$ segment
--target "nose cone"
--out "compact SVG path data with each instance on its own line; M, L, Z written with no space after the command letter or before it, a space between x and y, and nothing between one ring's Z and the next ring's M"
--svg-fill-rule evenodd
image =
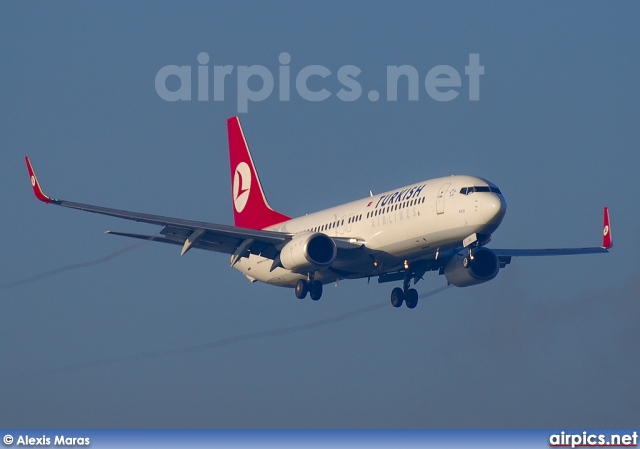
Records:
M487 224L491 224L496 226L500 224L506 212L506 202L502 196L494 193L485 193L480 203L480 210L483 218Z

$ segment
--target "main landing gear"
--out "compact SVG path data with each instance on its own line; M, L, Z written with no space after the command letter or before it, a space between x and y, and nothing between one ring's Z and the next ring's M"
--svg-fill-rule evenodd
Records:
M316 280L312 280L308 281L304 279L299 279L295 286L295 296L299 299L304 299L308 292L311 299L315 301L319 300L321 298L323 290L322 282Z
M392 306L397 308L401 307L404 302L409 309L413 309L417 306L418 300L418 291L412 288L409 288L409 284L410 278L406 277L403 283L403 288L396 287L392 290L391 297L391 302Z

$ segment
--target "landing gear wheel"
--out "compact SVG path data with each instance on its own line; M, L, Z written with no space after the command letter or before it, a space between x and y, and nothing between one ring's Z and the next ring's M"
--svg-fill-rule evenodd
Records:
M393 307L398 308L402 306L404 299L404 293L402 289L398 287L397 287L392 290L391 295L391 303Z
M412 309L413 309L417 306L418 300L418 291L412 288L407 291L405 297L405 301L407 308Z
M295 286L295 296L299 299L304 299L306 296L309 289L309 285L307 281L303 279L299 279L301 280L298 280Z
M310 298L315 301L319 300L321 298L323 291L323 287L321 282L316 280L313 280L309 285L309 290Z

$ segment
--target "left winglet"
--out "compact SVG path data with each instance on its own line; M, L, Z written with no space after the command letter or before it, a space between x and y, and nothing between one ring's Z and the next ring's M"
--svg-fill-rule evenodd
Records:
M611 249L613 246L613 240L612 236L610 220L609 215L609 211L608 207L604 207L604 215L603 234L603 238L602 247L606 249Z
M25 156L25 158L30 178L30 181L35 195L37 199L48 204L49 203L59 203L59 201L44 194L41 188L34 171L28 156Z

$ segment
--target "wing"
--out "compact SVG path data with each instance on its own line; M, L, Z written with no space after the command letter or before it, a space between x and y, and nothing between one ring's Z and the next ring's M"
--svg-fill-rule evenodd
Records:
M588 254L607 253L613 246L613 241L612 237L609 213L608 207L604 207L603 216L603 233L602 246L598 247L572 248L533 249L491 249L498 257L506 259L512 257L539 256L577 255Z
M45 203L140 222L163 226L160 235L148 235L124 232L105 231L109 234L178 245L182 245L181 256L192 248L196 248L229 254L233 255L231 262L232 267L240 258L254 254L274 260L279 260L278 255L285 244L290 240L293 234L273 231L259 230L205 222L189 220L109 208L57 199L47 196L43 191L38 181L29 158L25 157L30 179L36 198ZM333 238L336 245L339 257L344 257L349 251L362 249L364 245L355 243L339 238Z
M279 248L291 238L290 234L271 231L249 229L198 221L194 221L103 207L61 200L47 196L41 188L29 159L25 157L34 193L37 199L46 203L125 219L140 222L163 226L159 236L153 236L120 232L106 231L111 234L172 244L182 245L182 254L186 253L190 248L197 248L230 254L234 254L233 264L242 256L248 256L249 252L273 259L279 253Z

